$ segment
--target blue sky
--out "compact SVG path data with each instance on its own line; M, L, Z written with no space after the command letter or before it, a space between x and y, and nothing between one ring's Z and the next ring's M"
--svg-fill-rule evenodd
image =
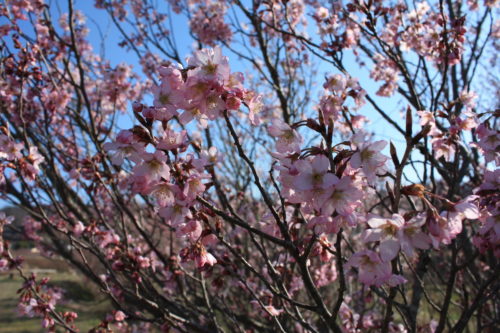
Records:
M108 59L113 66L123 63L129 64L140 73L140 66L136 56L117 45L121 39L120 34L105 10L95 9L93 0L74 0L74 8L83 12L87 19L87 25L90 31L88 38L97 54L102 54L104 58ZM357 77L363 88L369 92L394 120L401 124L403 120L400 113L407 105L402 103L396 98L379 98L374 95L380 84L369 79L369 71L365 68L360 69L359 65L354 61L354 57L346 55L346 67L352 69L352 76ZM401 147L403 142L401 135L396 131L367 103L360 113L366 116L372 123L366 128L375 134L378 139L391 140L395 143L396 147ZM193 49L193 41L189 33L189 26L186 17L172 13L171 18L174 29L173 33L179 49L179 53L183 59L190 54ZM323 83L325 74L338 73L333 67L323 63L319 67L318 75L317 90L311 92L312 101L319 101L319 89ZM67 12L67 1L48 0L54 22L58 19L61 13ZM248 68L248 64L241 61L235 56L230 56L230 51L224 53L229 56L232 70L245 72ZM130 128L133 122L132 113L128 112L125 116L121 117L118 124L120 128ZM167 1L161 1L159 6L165 6L162 11L167 11ZM309 34L314 34L316 29L312 24L309 29ZM384 151L388 156L388 147ZM412 171L408 168L411 177ZM27 23L26 30L29 27Z
M96 53L103 53L113 66L122 63L130 64L139 71L140 67L137 57L127 52L116 44L121 40L119 32L105 11L94 8L94 1L88 0L74 0L75 8L82 11L86 16L89 29L89 40L92 44ZM387 124L381 116L367 104L360 112L371 120L370 130L379 138L391 139L397 143L402 143L401 136ZM180 55L184 58L190 54L192 50L193 41L189 33L189 26L185 17L172 13L171 19L174 29L173 33L177 42ZM347 68L353 68L352 75L358 78L363 88L369 92L371 96L375 96L375 92L380 85L369 78L369 73L366 68L360 69L358 64L354 62L354 57L345 56ZM400 112L406 105L398 103L398 98L381 98L375 97L393 119L402 122ZM230 56L231 70L244 72L248 67L248 63L244 63L234 56ZM317 87L321 87L325 73L337 73L331 66L322 64L319 68ZM55 17L59 17L59 9L62 13L67 11L66 1L52 1L52 11ZM319 91L311 92L313 99L317 99ZM167 1L159 2L159 6L165 6L164 10L166 11ZM309 33L314 34L316 29L311 25ZM105 38L103 43L101 36Z

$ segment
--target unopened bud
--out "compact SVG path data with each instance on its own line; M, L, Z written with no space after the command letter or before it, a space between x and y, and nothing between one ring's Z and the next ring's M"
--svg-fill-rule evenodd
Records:
M413 185L405 186L401 189L401 193L404 195L417 196L415 197L424 198L425 188L423 185L419 184L411 184Z
M142 112L142 111L144 107L144 105L143 104L136 101L134 101L132 105L133 111L134 113L138 113Z

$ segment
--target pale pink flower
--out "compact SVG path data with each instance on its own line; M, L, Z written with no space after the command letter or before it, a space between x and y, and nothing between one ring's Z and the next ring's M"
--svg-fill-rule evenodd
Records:
M183 236L185 235L193 242L197 241L198 239L201 235L203 230L200 222L196 220L192 220L187 223L183 225L179 228L178 233Z
M479 190L496 190L500 188L500 168L498 168L494 170L485 170L483 182L479 188Z
M206 128L208 124L209 119L207 115L201 111L199 103L195 101L191 101L191 103L188 103L185 107L183 112L178 117L181 124L185 125L192 121L194 119L196 119L202 128Z
M440 137L431 139L432 147L433 145L434 155L437 160L441 157L442 157L447 161L451 161L452 158L455 154L456 149L455 148L455 144L451 142L446 138L438 138Z
M155 119L163 121L168 120L177 115L177 110L182 107L182 103L184 99L183 95L181 91L172 89L168 81L164 81L166 82L162 82L160 86L155 86L151 89L154 95L154 102L155 110L154 115Z
M314 188L327 188L338 182L338 178L332 173L328 173L330 165L328 158L323 155L317 155L311 160L299 160L294 164L299 173L295 178L293 184L296 188L303 191L306 190L310 190Z
M479 142L471 144L480 149L484 155L485 161L488 162L495 161L496 165L500 167L500 130L490 129L483 123L477 127L476 134L479 140Z
M473 117L468 117L464 119L460 118L457 118L455 119L456 123L457 131L470 131L478 126L476 119Z
M215 165L222 161L223 160L223 156L219 153L218 154L217 147L213 146L206 150L202 150L201 154L200 155L200 159L203 165L203 167L207 165Z
M339 96L330 94L322 96L319 103L319 107L326 117L331 118L334 120L339 120L342 109L343 104L345 100L342 96Z
M160 217L164 218L166 224L170 225L175 227L183 223L185 218L191 218L191 214L188 208L184 202L176 201L173 205L164 207L159 209L158 213Z
M11 224L15 219L15 217L13 216L7 216L5 213L5 212L0 211L0 227L6 225Z
M205 114L209 118L207 119L213 120L220 117L221 113L225 108L226 106L224 101L221 97L220 93L216 92L211 92L205 96L198 101L198 107L201 113Z
M225 13L227 10L227 6L226 2L222 1L208 0L210 1L196 1L200 5L196 8L191 7L191 11L192 15L189 23L191 31L199 39L201 43L209 45L214 45L216 41L221 40L227 42L231 41L232 31L229 25L224 20ZM179 1L172 1L174 8L178 7Z
M175 197L180 191L176 185L165 182L159 182L151 187L151 191L150 194L155 198L158 205L162 207L174 205L175 201Z
M248 106L249 112L248 117L250 121L251 124L255 126L259 125L261 120L260 119L259 114L262 110L264 106L262 100L262 96L260 95L256 95L248 102Z
M336 265L336 260L330 260L329 262L325 262L321 264L319 268L314 270L314 276L316 284L319 287L327 286L328 285L336 280L338 275ZM325 251L323 252L330 253Z
M253 96L254 92L245 90L243 83L244 83L244 74L240 72L234 72L230 74L229 79L228 81L224 82L224 88L233 95L239 97L243 97L241 96L247 97L246 95L250 94L250 96Z
M398 214L393 214L392 218L388 218L373 216L367 222L371 229L366 230L363 236L364 242L380 241L380 245L379 248L381 257L384 262L388 262L396 257L400 249L400 243L398 239L398 234L405 224L404 218Z
M160 150L157 150L153 153L144 152L139 155L143 158L143 162L134 168L134 174L137 176L144 176L151 180L158 180L162 177L167 180L170 178L170 169L166 163L167 157L164 152Z
M274 137L278 139L276 143L276 148L278 152L286 153L289 152L299 152L302 142L302 137L296 131L283 121L279 119L275 118L272 122L268 129L269 134Z
M350 176L345 176L339 179L337 178L332 187L328 188L325 194L320 196L315 202L316 209L321 209L323 214L329 215L335 211L339 214L345 216L351 215L359 204L359 200L363 197L363 192L357 185Z
M279 310L275 308L275 307L271 305L268 305L263 307L265 308L267 313L268 313L272 316L276 316L280 315L280 314L285 311L283 309L279 309Z
M329 12L327 8L323 7L318 7L315 12L314 17L319 20L324 20L329 17Z
M365 250L354 253L349 260L345 268L355 267L358 268L358 276L361 283L368 285L380 286L391 278L392 274L390 262L386 262L382 261L376 252L369 250Z
M22 170L23 173L28 177L33 180L35 179L40 170L40 164L44 162L44 157L38 152L38 148L36 147L31 146L30 148L29 146L29 152L28 156L24 159L24 163L21 164Z
M118 133L115 142L109 142L104 144L103 147L107 152L114 151L111 155L111 162L115 165L119 166L123 163L125 158L129 158L134 162L138 163L140 160L140 154L144 149L144 144L137 142L132 132L128 130L123 130Z
M114 314L114 320L118 322L125 320L126 316L122 311L116 311Z
M202 49L194 53L194 55L187 60L188 65L196 67L193 71L190 71L190 75L199 77L199 78L211 80L218 80L220 79L224 81L228 80L230 72L228 58L222 55L222 51L220 47L216 46L217 47Z
M210 253L206 251L206 249L202 246L200 253L200 254L195 257L195 262L196 260L197 267L201 268L205 266L205 265L212 266L217 263L217 261L215 257Z
M187 144L187 133L185 130L178 132L174 131L170 129L167 129L159 141L157 145L157 149L167 150L171 150L179 148Z
M151 185L153 181L149 178L149 175L141 175L133 174L127 178L128 183L132 185L131 191L134 193L146 194L149 193L151 189Z
M467 110L470 110L476 107L476 103L475 101L478 97L478 96L474 91L470 91L462 90L459 97L460 100Z
M73 229L73 233L76 237L80 237L84 231L85 229L85 228L84 224L80 221L79 221L74 225Z
M479 197L475 195L471 195L451 206L451 210L445 210L440 213L441 217L446 220L446 224L441 226L447 231L446 233L447 237L445 239L444 243L446 244L458 235L462 231L464 219L478 219L480 215L479 212L479 208L476 202Z
M225 101L227 110L239 110L240 106L241 106L241 99L236 96L232 95L233 94L228 94Z
M376 217L370 218L367 222L372 229L368 229L363 234L364 242L380 241L380 248L381 258L385 261L389 261L396 257L400 249L409 256L413 256L414 248L423 249L429 249L431 241L429 236L422 232L421 227L426 223L425 214L409 221L404 221L403 217L395 213L391 219Z
M183 84L182 74L181 74L180 70L174 67L170 66L159 66L157 70L161 78L162 83L163 82L168 82L169 85L172 89L177 90L181 88Z
M437 127L433 112L423 110L421 111L417 111L418 116L419 114L420 120L420 124L422 127L426 125L430 125L431 126L430 130L429 135L434 136L440 136L442 133Z
M380 96L388 97L393 95L398 86L399 74L399 69L396 63L391 59L377 52L373 57L374 65L370 73L370 77L377 81L384 81L384 83L379 89L376 94Z
M488 250L492 250L496 257L500 257L500 209L499 205L490 212L483 212L481 219L482 225L473 239L473 243L478 248L481 253L484 253Z
M102 231L100 232L99 232L96 238L97 242L101 248L105 248L107 245L112 244L117 244L120 242L120 238L117 234L112 231Z
M329 90L333 92L336 92L340 94L345 90L347 85L347 81L345 76L340 74L334 74L336 75L331 75L327 80L323 86L324 88Z
M461 215L463 218L472 219L478 219L479 217L479 209L477 204L477 200L480 198L476 195L471 195L458 202L454 205L454 210L453 214Z
M387 171L386 164L388 157L380 153L387 144L387 142L382 140L373 142L371 142L365 139L365 133L359 132L352 137L351 142L356 151L351 158L350 162L352 167L356 169L360 167L370 183L373 183L377 174L382 174Z
M205 189L205 185L202 183L202 179L209 177L208 175L193 174L186 180L184 185L183 192L182 192L186 199L186 200L191 201L195 199L199 194L203 193Z
M307 228L313 229L317 234L323 233L336 233L339 231L340 227L338 220L335 219L330 216L323 215L319 215L314 217L309 220L307 224Z
M189 76L185 84L186 86L184 93L184 98L190 102L185 105L184 109L191 109L197 107L199 108L201 112L207 108L202 109L200 106L201 101L207 98L207 95L214 92L214 88L220 88L220 86L217 86L214 82L204 79L199 78L195 76Z
M405 222L404 226L400 229L398 231L397 237L400 243L401 249L405 254L409 256L413 256L414 250L415 248L422 249L427 249L430 247L431 241L430 237L421 230L422 226L426 223L425 214L422 214L425 216L418 216L415 218Z
M438 248L440 243L447 245L461 232L462 232L464 219L477 219L480 217L479 210L477 203L478 196L472 195L456 203L451 205L450 209L442 211L439 215L433 215L428 217L428 227L434 248Z
M22 156L21 150L25 147L23 143L14 143L7 135L1 134L0 135L0 158L5 158L8 160L12 160L21 158Z
M0 259L0 272L7 270L8 268L9 263L7 259ZM3 251L3 249L4 248L0 247L0 251Z

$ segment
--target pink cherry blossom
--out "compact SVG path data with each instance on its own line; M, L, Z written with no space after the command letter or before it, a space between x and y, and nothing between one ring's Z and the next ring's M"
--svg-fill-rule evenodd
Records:
M162 207L174 205L175 201L175 196L181 192L176 185L166 182L158 182L157 184L152 186L151 189L150 194L156 198L158 205Z
M273 119L272 123L268 129L269 134L277 139L276 146L277 151L283 153L300 151L300 147L303 141L302 137L298 134L296 130L292 129L288 124L279 119Z
M345 216L351 215L359 204L359 200L363 197L363 193L358 184L351 177L347 176L334 181L333 186L328 188L325 193L319 197L315 204L315 206L321 209L324 214L331 214L335 211L339 214Z
M374 142L365 141L364 134L359 131L351 140L352 144L357 150L351 158L350 163L353 168L361 168L370 183L373 183L377 174L382 174L387 171L386 164L388 157L380 153L383 148L387 145L387 142L382 140Z
M40 164L44 162L45 158L39 153L37 147L29 147L29 152L28 156L21 161L22 172L30 179L35 179L40 170Z
M167 129L164 133L163 137L160 140L157 145L157 149L170 150L176 149L187 144L187 132L185 131L177 132L170 129Z
M107 152L114 151L111 155L111 159L112 163L119 166L123 164L125 158L128 158L133 161L137 163L140 161L140 153L142 153L144 149L144 144L137 142L132 132L127 130L122 130L117 136L115 142L109 142L104 144L103 147Z
M380 241L380 245L379 248L381 257L384 262L388 262L396 257L400 249L401 244L398 238L399 234L405 223L404 219L401 215L393 214L392 218L386 218L374 216L370 218L367 222L371 229L366 230L363 238L365 242Z
M122 311L116 311L114 314L114 315L113 319L118 322L125 320L126 316Z
M216 258L203 247L201 249L201 253L195 257L196 262L197 266L201 268L202 267L207 266L205 265L211 266L215 265L217 262Z
M0 158L5 158L9 160L11 160L18 159L22 157L22 153L21 152L24 147L24 143L15 143L7 136L3 134L0 134Z
M294 180L294 186L301 191L308 190L315 188L327 188L338 182L338 178L333 174L328 172L330 165L328 158L322 155L317 155L311 160L301 160L296 162L295 165L299 173Z
M174 90L167 81L163 81L160 86L153 87L153 92L155 97L154 101L155 111L154 115L155 119L162 120L168 120L177 115L177 110L180 106L182 101L182 93L178 90Z
M73 233L76 237L80 237L83 233L85 229L85 228L84 224L80 221L78 221L73 228Z
M390 263L382 261L376 252L368 250L363 250L352 255L347 264L347 267L356 267L358 270L358 277L360 282L367 285L371 285L380 286L391 278L392 275Z
M136 176L146 176L150 180L158 180L162 177L165 179L169 179L170 175L170 167L166 164L167 158L164 152L157 150L153 153L146 152L139 154L143 161L133 169Z
M187 61L189 65L197 68L191 72L190 75L209 80L220 80L225 81L229 79L230 70L229 67L228 58L222 55L222 51L220 47L217 46L212 49L203 49L196 52Z
M421 249L427 249L430 247L431 241L430 237L426 233L422 231L422 227L426 222L424 216L418 216L405 222L404 226L398 230L397 238L400 243L401 250L407 255L411 257L414 253L414 248Z

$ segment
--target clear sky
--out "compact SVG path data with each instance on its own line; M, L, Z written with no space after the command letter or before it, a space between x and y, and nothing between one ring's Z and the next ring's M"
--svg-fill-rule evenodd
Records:
M83 12L87 18L87 25L90 31L88 37L96 53L109 60L112 67L121 63L132 65L140 73L140 67L137 57L117 45L121 40L120 34L106 11L94 8L94 0L74 0L74 8ZM403 120L400 112L405 109L406 105L396 98L380 98L375 96L375 92L380 85L369 78L369 72L366 68L362 68L354 61L354 57L345 56L346 67L352 69L351 75L357 77L363 88L383 106L389 116L398 123L403 124ZM378 139L392 140L398 148L403 142L401 135L396 131L367 103L360 113L368 118L371 122L367 129L375 134ZM194 44L189 32L189 26L186 17L177 15L172 12L171 16L173 31L179 50L179 54L184 58L192 52ZM325 74L337 73L330 65L322 64L319 68L318 75L317 90L311 92L313 102L319 100L320 87L323 83ZM61 14L67 12L67 0L48 0L53 20L57 20ZM229 56L232 70L245 72L248 68L248 63L244 63L235 56L231 56L230 52L226 50L225 54ZM130 128L133 122L132 111L120 118L118 124L119 128ZM161 11L167 12L168 1L158 1L159 6L164 6ZM310 24L309 33L314 34L316 28ZM384 151L388 155L388 147ZM410 177L414 178L409 170ZM26 24L26 30L30 25Z

